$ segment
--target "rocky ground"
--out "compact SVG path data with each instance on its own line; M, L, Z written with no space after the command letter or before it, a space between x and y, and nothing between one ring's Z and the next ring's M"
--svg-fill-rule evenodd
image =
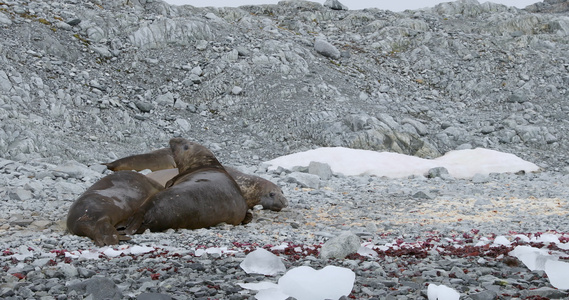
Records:
M173 298L249 299L255 293L240 288L236 283L264 280L268 278L244 273L237 265L252 248L289 243L289 247L279 252L288 268L305 264L318 268L331 264L351 268L357 275L351 299L425 299L427 283L444 284L461 292L465 299L563 299L568 294L552 287L543 271L532 272L506 253L522 242L515 234L534 236L553 231L566 243L569 187L567 174L569 61L567 1L546 1L525 10L474 1L447 2L426 10L397 13L376 9L356 11L337 10L307 1L282 1L277 5L212 8L178 7L151 0L110 1L0 1L0 201L1 297L17 299L58 299L147 297L150 292ZM88 239L67 234L62 223L70 204L104 172L99 163L165 146L172 136L191 138L211 148L224 164L242 166L281 185L291 204L284 212L256 211L254 223L244 226L136 235L124 247L146 246L156 249L149 253L101 254L100 260L69 254L77 250L98 251ZM261 162L283 155L321 146L341 146L433 157L454 149L482 147L513 153L542 167L541 174L493 175L478 181L417 177L402 179L334 176L315 190L303 189L288 179L288 169L268 173ZM317 255L322 243L343 231L354 231L362 240L388 247L369 258L354 255L344 259L324 260ZM225 247L238 252L195 256L195 249ZM491 246L496 236L505 236L512 244Z

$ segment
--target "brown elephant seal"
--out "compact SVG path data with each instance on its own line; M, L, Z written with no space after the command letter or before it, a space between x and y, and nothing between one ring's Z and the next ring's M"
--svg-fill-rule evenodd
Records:
M288 206L288 201L284 195L280 187L272 182L258 176L246 174L234 168L225 166L225 168L228 173L236 182L238 184L245 199L250 208L258 204L262 204L263 208L275 211L279 211Z
M94 240L95 244L99 246L118 244L120 240L130 240L125 234L131 234L135 232L142 221L143 212L141 209L153 195L164 189L160 184L142 174L131 171L120 171L111 174L99 180L83 193L70 207L67 218L67 227L70 232L80 236L86 236ZM116 228L123 229L123 233L118 232Z
M288 201L284 195L280 187L272 182L261 177L244 173L232 167L224 166L224 167L227 172L237 183L246 201L249 208L251 209L256 205L261 204L263 208L275 211L279 211L288 206ZM164 170L158 170L145 175L149 177L165 186L167 182L178 174L178 169L168 169Z
M166 184L166 189L154 195L148 203L142 224L137 232L142 232L148 229L152 231L163 231L171 228L176 229L180 228L193 229L211 227L223 222L235 225L249 222L252 218L238 185L219 162L211 151L201 145L182 138L174 138L170 140L170 145L175 162L180 172Z
M101 163L104 165L110 170L114 171L125 170L132 170L139 171L149 169L153 171L174 168L176 167L170 148L163 148L148 153L133 155L122 158L109 163Z

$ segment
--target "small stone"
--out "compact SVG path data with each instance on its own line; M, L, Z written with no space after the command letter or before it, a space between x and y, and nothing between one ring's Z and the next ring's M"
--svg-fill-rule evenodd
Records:
M521 90L516 90L509 96L508 101L514 103L523 103L529 100L528 99L528 98L525 91Z
M74 19L68 20L66 23L72 26L75 26L81 23L81 19L76 18Z
M434 178L439 177L450 176L449 172L446 168L442 167L436 167L428 170L427 175L428 178Z
M140 101L136 101L135 104L136 106L141 112L146 113L151 112L151 111L154 107L154 105L152 103Z
M200 76L203 74L203 71L200 66L195 66L197 67L192 68L190 72L190 73Z
M490 177L489 176L484 174L476 173L472 178L472 182L475 183L486 183L490 181Z
M489 134L495 131L495 127L493 126L485 126L480 129L481 134L482 133L485 134Z
M16 188L11 194L11 198L18 201L25 201L31 199L32 197L33 196L31 191L23 189L24 188Z
M348 10L348 7L344 5L337 0L326 0L324 4L322 5L324 6L334 10Z
M104 277L94 277L92 278L75 284L69 285L68 289L86 293L91 295L92 299L114 299L118 300L124 298L121 292L112 279Z
M4 13L0 12L0 24L11 25L12 23L11 19L7 16Z
M497 294L495 291L489 290L488 290L480 292L467 295L473 300L492 300L497 299Z
M345 258L347 255L352 254L357 252L361 245L361 241L359 237L355 234L349 231L345 231L336 237L332 238L325 243L321 248L320 257L324 259L335 258Z
M321 180L329 180L332 176L333 173L329 164L319 162L311 161L308 167L308 173L313 174L319 176Z
M202 51L206 49L207 49L208 43L206 40L200 40L196 42L195 48L198 50Z
M25 227L30 225L34 220L30 218L26 218L22 217L10 222L10 225L14 226L18 226Z
M287 181L289 182L296 183L302 187L306 188L310 188L317 189L320 187L320 177L317 175L298 172L293 172L287 176Z
M314 44L314 47L315 51L324 56L327 57L335 59L340 59L341 55L340 51L333 45L326 41L322 39L317 39Z
M566 299L568 295L568 293L561 290L556 289L549 287L543 287L539 288L530 290L523 290L522 294L524 298L534 296L539 296L544 298L555 299Z
M436 198L430 193L425 191L419 191L414 194L413 193L413 198L424 199L432 199Z
M241 94L241 93L243 89L241 87L235 86L231 89L233 90L230 92L234 95L238 95Z
M139 300L169 300L173 299L172 297L166 294L156 293L140 293L142 294L138 295L136 299Z

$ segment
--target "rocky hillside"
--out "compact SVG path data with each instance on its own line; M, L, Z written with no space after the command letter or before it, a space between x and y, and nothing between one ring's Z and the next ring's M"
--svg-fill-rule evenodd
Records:
M4 158L17 161L37 159L53 163L70 160L91 164L164 146L171 136L184 136L206 144L225 162L255 164L277 156L320 146L338 146L391 151L431 158L457 148L484 147L514 153L543 167L561 171L569 163L568 150L569 18L566 13L567 1L546 1L523 10L496 4L465 0L441 4L426 10L398 13L377 9L339 10L308 1L282 1L275 5L244 6L237 8L198 8L190 6L171 6L159 0L77 0L33 1L0 1L0 152Z

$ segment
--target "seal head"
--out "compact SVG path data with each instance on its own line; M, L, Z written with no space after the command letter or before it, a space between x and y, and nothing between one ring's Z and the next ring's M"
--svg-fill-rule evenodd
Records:
M272 182L261 177L243 173L236 169L231 167L225 167L226 171L233 177L239 186L250 209L251 208L256 205L261 204L263 208L275 211L279 211L288 206L288 201L284 195L280 187Z

